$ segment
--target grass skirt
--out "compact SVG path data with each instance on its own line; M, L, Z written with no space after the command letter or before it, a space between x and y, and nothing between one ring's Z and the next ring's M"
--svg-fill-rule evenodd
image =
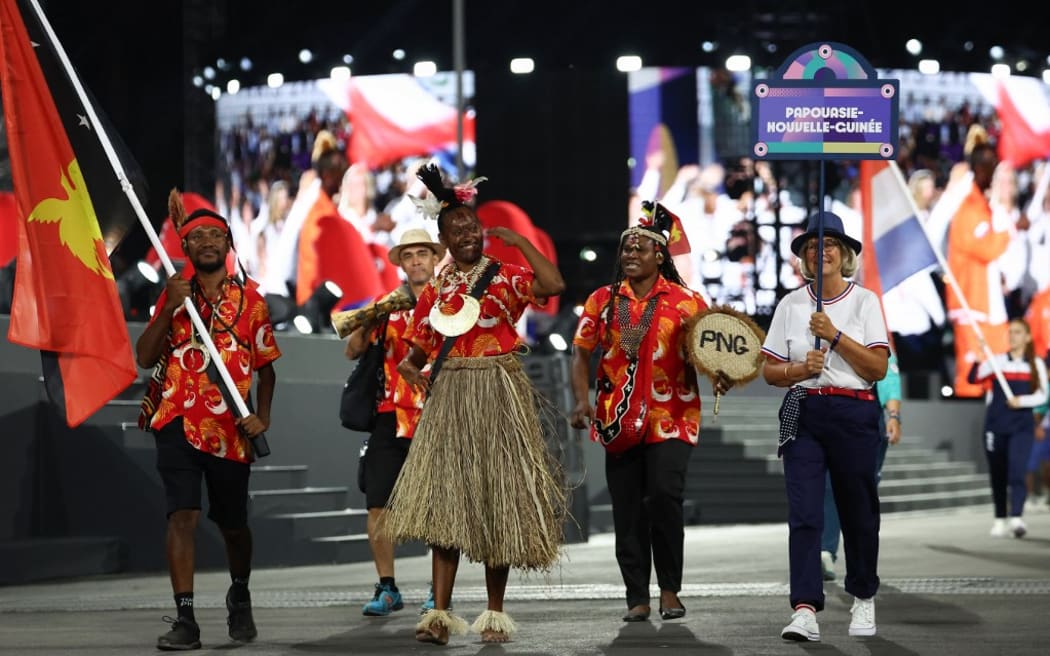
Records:
M561 528L567 514L567 490L561 468L545 443L537 408L540 401L517 356L510 354L504 356L447 359L424 407L409 453L391 494L380 529L396 543L415 540L450 549L458 549L472 561L495 567L508 566L528 570L547 570L557 561L563 537Z

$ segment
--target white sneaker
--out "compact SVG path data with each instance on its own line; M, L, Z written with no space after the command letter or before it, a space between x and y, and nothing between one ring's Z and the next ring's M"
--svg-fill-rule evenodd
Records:
M815 613L811 610L807 608L802 608L795 611L789 624L781 631L781 637L786 640L797 641L820 641L820 636L819 627L817 622Z
M993 537L1006 537L1009 533L1005 519L997 518L994 522L989 534Z
M834 581L836 578L834 567L834 560L830 551L821 551L821 562L823 581Z
M1025 513L1044 511L1047 507L1047 498L1042 495L1032 495L1027 497L1024 507Z
M875 609L874 598L865 599L855 598L851 611L852 618L849 627L849 636L873 636L876 634Z
M1009 528L1014 537L1021 538L1025 536L1027 532L1026 526L1021 517L1012 517L1009 521Z

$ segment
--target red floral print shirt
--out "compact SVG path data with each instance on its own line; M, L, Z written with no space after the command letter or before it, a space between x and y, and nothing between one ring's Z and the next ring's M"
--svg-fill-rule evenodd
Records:
M694 381L687 380L687 376L696 376L687 362L684 320L708 308L703 299L697 292L673 283L660 276L647 295L637 299L627 281L620 283L619 295L628 299L631 323L639 322L650 298L659 296L649 331L656 331L653 341L654 351L650 354L640 353L639 358L652 357L652 385L649 397L649 430L645 443L655 443L674 438L696 446L699 438L701 403ZM605 311L612 294L612 286L604 286L592 293L586 301L573 341L575 345L593 352L599 345L602 350L599 376L606 376L617 385L627 376L628 355L620 348L620 323L614 320L606 329ZM597 441L597 436L592 428L591 439Z
M377 408L377 412L396 412L396 436L409 438L413 436L422 408L424 398L423 394L415 391L404 379L397 370L398 365L411 349L411 344L402 339L408 328L413 310L398 310L389 315L384 338L386 349L384 361L384 396ZM372 330L370 340L375 341L380 325Z
M186 439L197 449L223 458L246 463L251 461L250 443L238 433L235 422L235 409L228 408L219 387L210 381L205 371L194 371L203 360L191 341L191 320L185 308L181 307L174 312L169 335L170 352L161 400L150 425L156 431L181 415ZM276 360L281 354L275 340L266 302L255 289L242 287L227 278L217 304L218 318L212 322L212 308L202 300L196 304L205 326L211 325L212 339L242 398L247 399L254 371ZM166 291L163 291L155 306L161 309L166 301ZM237 340L223 325L233 326Z
M480 301L480 314L475 326L458 337L447 357L476 357L502 355L514 351L522 342L515 324L530 304L538 303L531 291L535 273L528 268L501 262L499 270L489 284ZM404 338L420 347L432 360L441 347L444 337L431 326L429 314L436 301L456 306L458 294L468 294L467 283L459 276L449 276L450 268L456 265L452 263L442 270L441 274L425 288L418 300L411 323Z

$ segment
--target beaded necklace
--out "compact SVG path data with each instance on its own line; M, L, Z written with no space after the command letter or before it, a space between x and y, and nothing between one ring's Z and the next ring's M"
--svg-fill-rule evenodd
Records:
M487 256L483 255L468 272L464 272L453 262L449 263L442 271L438 279L439 284L438 289L439 293L450 287L456 287L460 284L466 284L465 292L469 294L488 265L491 260Z
M484 254L469 272L462 272L454 261L444 268L438 278L436 288L437 296L428 316L432 327L438 332L446 337L458 336L470 330L476 323L480 314L480 305L477 299L470 295L481 276L488 266L491 260ZM462 308L452 313L445 308L457 294L462 300ZM466 285L465 293L448 292L447 290L457 290L462 283Z

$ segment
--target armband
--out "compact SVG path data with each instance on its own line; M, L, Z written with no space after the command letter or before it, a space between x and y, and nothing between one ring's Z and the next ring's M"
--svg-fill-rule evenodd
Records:
M829 351L833 351L839 342L842 335L841 329L839 330L833 339L830 343L829 347Z

